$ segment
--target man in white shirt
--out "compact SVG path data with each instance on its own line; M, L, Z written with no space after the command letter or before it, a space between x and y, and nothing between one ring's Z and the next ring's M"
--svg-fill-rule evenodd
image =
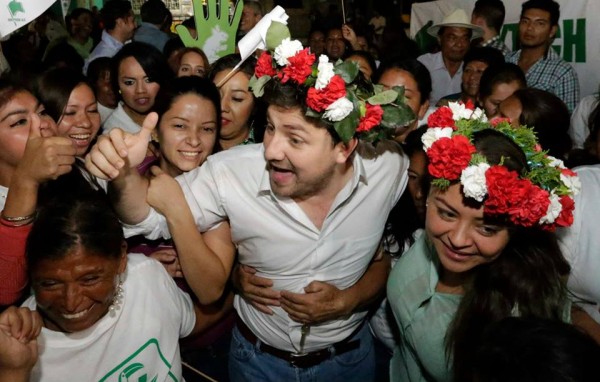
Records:
M437 53L429 53L421 55L417 59L426 66L431 75L433 90L430 97L430 103L433 107L443 97L450 94L459 93L461 89L463 63L463 59L469 48L470 41L481 36L482 32L481 28L475 25L471 24L467 15L463 9L457 9L442 20L442 22L434 25L427 30L429 34L439 39L441 50Z
M201 232L217 231L226 220L231 225L231 238L237 247L239 262L255 268L258 276L270 279L277 298L270 315L256 307L256 300L236 296L234 304L239 317L233 336L230 358L230 379L235 380L293 380L302 375L317 375L319 379L373 380L374 357L372 339L365 324L366 306L376 298L384 286L389 265L387 261L374 261L388 214L396 203L407 183L407 158L395 152L386 151L372 159L366 159L356 150L361 144L355 136L343 141L335 128L318 118L306 116L307 101L300 85L288 83L265 87L264 97L268 107L264 144L238 147L212 156L199 168L177 178L191 211L161 215L146 204L144 182L139 182L133 151L144 152L153 124L148 118L140 134L131 136L116 130L100 140L86 160L88 168L97 176L110 177L117 202L116 207L124 222L137 225L129 233L144 233L149 237L168 237L171 233L176 243L194 222ZM221 270L211 271L201 255L190 257L178 244L179 255L186 274L186 264L196 261L195 270L203 270L205 280ZM197 283L191 288L201 292L203 286ZM192 217L184 224L186 212ZM230 274L228 269L220 284ZM351 127L356 131L359 120Z
M101 40L91 53L89 57L85 60L83 71L86 75L89 64L95 59L101 57L113 57L122 47L124 43L132 39L137 25L136 24L130 2L122 0L110 0L104 4L101 13L104 23L104 31L103 29Z

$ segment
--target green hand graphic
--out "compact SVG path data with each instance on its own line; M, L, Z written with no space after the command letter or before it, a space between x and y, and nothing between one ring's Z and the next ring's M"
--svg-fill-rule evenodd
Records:
M429 34L426 30L433 25L433 21L429 20L417 33L414 40L416 41L418 46L421 53L428 53L433 46L437 43L437 39Z
M229 13L229 2L226 0L220 0L221 6L217 6L217 0L207 0L207 17L201 0L193 0L194 17L197 33L197 38L193 38L187 28L182 25L177 25L176 30L185 46L188 47L197 47L203 50L211 63L220 57L235 52L235 44L236 32L242 15L243 5L243 0L238 0L235 9L235 13L230 22Z

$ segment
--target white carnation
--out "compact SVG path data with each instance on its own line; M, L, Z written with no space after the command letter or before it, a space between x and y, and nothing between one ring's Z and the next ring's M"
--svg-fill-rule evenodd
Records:
M453 113L453 119L456 121L460 119L470 119L473 113L473 111L465 107L466 106L462 103L454 102L450 102L448 106L449 106Z
M553 193L550 193L550 203L547 210L546 215L540 219L540 224L550 224L554 223L556 219L560 214L562 210L562 205L560 202L560 197Z
M432 145L436 141L441 138L445 137L450 138L452 135L453 129L449 127L440 128L435 126L434 128L429 128L423 135L421 140L424 145L424 150L427 151Z
M579 177L566 175L561 173L560 176L561 181L565 184L566 188L567 186L571 192L572 195L578 195L581 189L581 183L579 179Z
M320 55L319 59L318 70L318 74L315 86L316 89L320 90L326 87L329 83L331 79L334 75L334 64L330 63L328 57L325 55Z
M549 166L556 167L561 169L565 169L566 168L563 161L559 159L549 155L545 156L550 160Z
M288 58L292 57L303 49L301 42L297 40L290 40L290 38L285 38L278 47L275 48L274 54L274 58L279 66L284 66L289 64Z
M324 118L328 119L333 122L337 122L342 120L348 116L354 107L353 103L345 97L341 97L327 107L323 115Z
M487 117L482 109L478 108L476 108L473 112L471 118L472 119L474 119L479 120L483 122L487 122L488 121Z
M463 192L465 196L474 199L481 203L487 194L487 189L485 173L490 167L490 165L486 163L480 163L478 164L469 166L462 171L460 180L463 187Z

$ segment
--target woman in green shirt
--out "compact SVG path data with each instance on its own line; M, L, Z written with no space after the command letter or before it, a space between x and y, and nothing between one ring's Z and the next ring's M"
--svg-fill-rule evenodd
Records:
M572 224L573 195L578 189L578 178L560 162L541 151L534 135L528 127L514 128L506 121L488 123L481 110L471 110L465 105L454 104L439 109L428 119L429 129L422 139L428 159L428 170L432 180L426 208L425 234L400 259L392 271L388 284L388 298L401 333L401 343L395 350L391 365L391 376L393 381L472 381L472 364L476 347L485 329L491 324L509 316L534 317L570 321L571 306L568 300L565 283L570 267L562 255L552 229Z

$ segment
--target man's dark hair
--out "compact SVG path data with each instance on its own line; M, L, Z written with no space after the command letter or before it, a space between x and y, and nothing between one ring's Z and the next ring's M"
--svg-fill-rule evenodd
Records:
M497 49L489 47L474 47L469 50L466 54L463 60L464 64L463 65L464 68L469 62L476 61L480 61L485 63L489 66L494 66L503 64L505 62L504 55Z
M484 19L486 24L489 28L493 28L499 34L505 18L505 7L502 1L498 0L478 0L475 4L472 14L473 16L480 17Z
M141 6L140 11L141 21L146 22L157 25L162 24L167 16L167 12L170 12L165 5L161 0L148 0Z
M514 81L518 82L524 89L527 85L526 78L524 72L518 65L511 63L504 63L496 66L489 66L482 75L480 82L479 97L484 98L490 96L494 90L495 86L502 83L510 83Z
M521 17L522 17L526 10L533 9L540 9L549 13L550 15L550 21L552 26L557 26L560 15L560 5L553 0L530 0L522 4L522 8Z
M117 19L121 18L125 18L129 16L132 9L131 3L129 1L119 0L108 0L104 5L104 6L100 12L106 30L113 30L116 26Z

